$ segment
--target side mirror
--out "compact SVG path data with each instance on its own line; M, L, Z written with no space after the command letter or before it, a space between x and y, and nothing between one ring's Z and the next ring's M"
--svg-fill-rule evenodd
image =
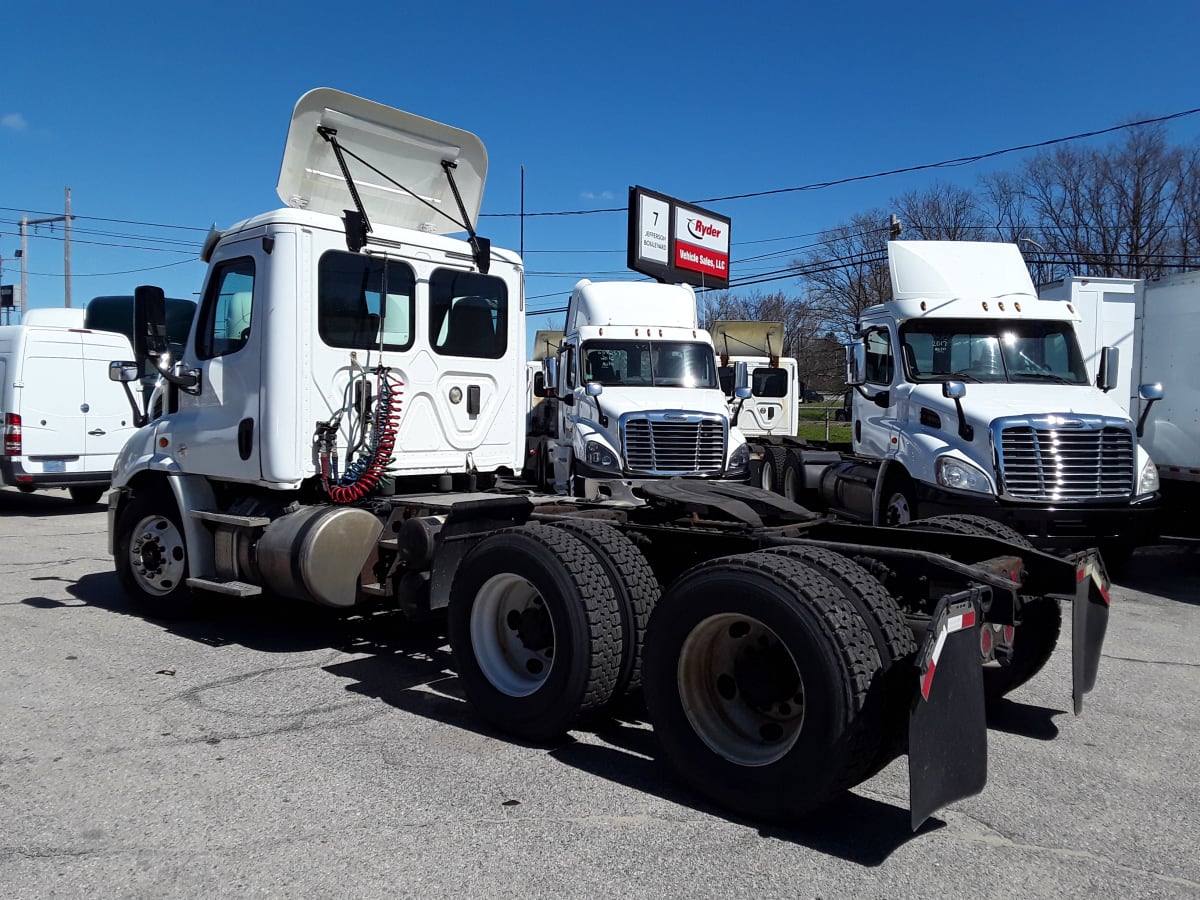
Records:
M748 364L744 361L739 361L735 363L735 375L734 379L735 389L735 397L741 396L736 392L743 387L750 391L750 377Z
M1139 386L1138 391L1138 395L1140 399L1157 401L1163 399L1165 392L1161 383L1147 383Z
M752 395L752 391L750 387L746 386L739 386L734 388L734 395L736 399L743 401L750 399Z
M1164 390L1161 383L1146 383L1139 386L1138 393L1140 399L1146 402L1142 409L1136 429L1136 434L1139 439L1144 436L1145 425L1151 408L1155 402L1163 398Z
M950 380L943 383L942 392L945 398L959 400L965 396L966 392L965 382Z
M535 397L541 398L545 398L547 394L545 386L545 377L543 372L539 371L534 373L533 380L533 393Z
M166 330L166 308L164 291L159 287L153 286L140 286L135 288L134 301L134 349L139 361L148 358L156 361L167 351Z
M1102 391L1107 392L1117 387L1119 378L1119 348L1112 346L1102 347L1096 385Z
M558 381L558 363L556 358L550 357L545 357L542 362L542 372L544 397L554 397L558 394L556 388Z
M588 382L585 387L585 391L588 396L597 397L603 393L603 385L599 382L592 381L594 382Z
M866 352L865 343L860 339L846 346L846 376L845 381L848 386L855 387L860 386L866 383L865 373L866 367Z
M140 379L141 375L141 368L137 362L129 361L112 361L109 367L109 378L111 381L128 384Z

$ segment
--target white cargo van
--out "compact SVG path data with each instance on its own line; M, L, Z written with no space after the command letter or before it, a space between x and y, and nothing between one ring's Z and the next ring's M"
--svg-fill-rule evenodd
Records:
M0 483L28 492L44 488L66 488L78 504L96 503L109 485L116 456L134 429L134 413L122 386L109 380L108 371L111 360L132 358L133 350L125 335L77 328L34 325L0 326L0 416L3 444L0 454Z

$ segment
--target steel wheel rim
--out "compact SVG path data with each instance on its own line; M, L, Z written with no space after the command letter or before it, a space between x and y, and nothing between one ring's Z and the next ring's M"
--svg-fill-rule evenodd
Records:
M677 684L684 711L695 733L710 749L728 761L743 766L764 766L778 761L792 749L803 729L805 710L804 684L794 657L771 628L751 616L722 613L703 620L690 632L681 649L677 669ZM769 672L772 695L767 703L762 688L769 682L757 676L753 670L763 670L764 657L771 661L759 675Z
M129 561L133 576L140 588L150 595L165 596L177 588L182 582L186 564L186 551L181 532L170 519L160 515L149 515L140 520L132 531L129 548Z
M912 509L907 496L902 492L895 492L889 498L887 505L887 524L893 525L906 524L913 521Z
M774 485L774 474L773 467L764 461L760 474L760 487L764 490L769 491L773 491Z
M528 580L516 574L502 573L489 578L477 591L470 615L470 639L479 668L490 683L503 694L514 697L525 697L534 693L546 682L552 668L555 644L554 624L540 593Z
M790 467L785 470L783 487L785 497L793 501L797 500L800 492L799 479L795 469Z

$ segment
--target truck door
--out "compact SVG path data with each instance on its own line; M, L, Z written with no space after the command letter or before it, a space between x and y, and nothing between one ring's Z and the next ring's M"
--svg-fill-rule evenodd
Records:
M855 451L873 457L882 458L896 455L897 420L896 416L897 402L893 389L896 372L895 357L889 330L883 327L869 329L864 336L866 351L865 387L868 397L856 394L854 400L855 416L853 438ZM886 396L888 403L881 407L872 399L878 397L882 401Z
M558 440L554 447L553 460L555 480L557 484L564 484L569 480L572 460L572 444L574 432L577 399L575 389L578 383L576 349L573 344L563 343L560 348L559 359L559 382L557 389Z
M256 282L255 242L241 242L248 254L213 263L197 315L194 342L187 365L200 371L199 391L195 394L179 393L179 413L172 418L171 433L178 463L184 471L243 481L257 481L260 476L259 446L262 429L259 419L261 336L253 327L264 284Z

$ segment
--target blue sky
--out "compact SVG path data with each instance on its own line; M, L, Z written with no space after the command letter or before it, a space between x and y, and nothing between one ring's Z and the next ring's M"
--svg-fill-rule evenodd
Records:
M6 4L0 95L0 244L4 284L19 283L17 220L62 214L65 186L72 194L72 305L151 282L175 296L195 296L205 271L195 254L210 223L221 227L281 204L274 191L289 118L296 99L313 86L334 87L473 131L489 150L489 176L478 231L500 246L519 248L519 220L496 215L519 212L522 164L527 213L624 207L631 183L687 200L799 186L997 150L1200 107L1200 57L1195 48L1196 6L1189 2L1095 3L714 3L382 3L80 2ZM708 204L732 220L732 277L748 274L738 259L810 244L812 234L937 179L969 185L983 172L1017 168L1028 153L950 169L881 178L839 187ZM625 268L625 214L526 218L524 242L531 310L561 307L577 278L639 278ZM62 306L64 298L62 223L31 229L27 262L30 307ZM1200 114L1172 121L1167 134L1179 144L1200 140ZM531 318L530 328L557 327L556 316Z

